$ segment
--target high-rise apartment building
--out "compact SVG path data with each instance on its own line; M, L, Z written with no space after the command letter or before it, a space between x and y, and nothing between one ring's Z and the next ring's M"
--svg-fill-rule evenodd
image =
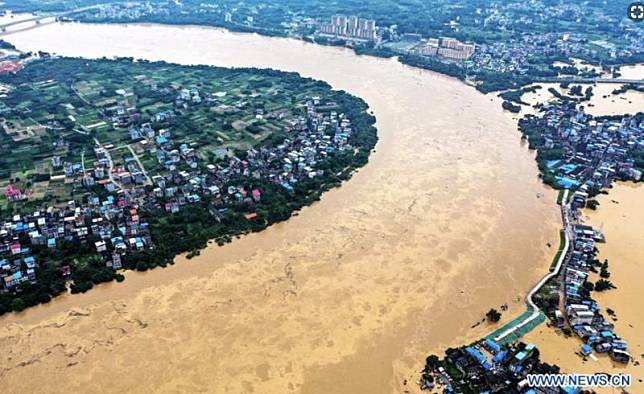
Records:
M377 37L377 33L375 20L361 18L354 16L335 15L331 17L330 23L323 23L320 25L319 32L326 35L331 35L339 37L366 40L375 40Z

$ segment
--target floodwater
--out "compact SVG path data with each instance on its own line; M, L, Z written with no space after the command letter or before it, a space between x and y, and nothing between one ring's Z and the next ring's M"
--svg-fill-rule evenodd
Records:
M644 79L644 64L634 64L620 67L619 71L620 75L618 79L638 79L640 80Z
M619 84L599 83L594 85L586 84L580 84L585 92L587 87L592 86L593 90L593 95L590 100L582 103L584 107L585 112L594 116L603 116L629 114L635 114L644 110L644 92L629 90L623 93L613 95L613 91L622 87L624 85ZM539 103L545 103L558 100L548 89L553 88L562 94L568 94L568 89L562 89L559 84L553 83L539 83L535 85L543 87L533 92L526 93L522 97L522 101L526 102L529 106L522 105L522 111L516 115L517 119L526 114L537 114L537 110L533 106ZM644 78L644 68L640 68L639 79Z
M270 67L320 79L367 100L377 119L380 141L367 166L342 185L288 221L221 247L212 246L190 261L179 257L175 266L146 273L127 273L125 283L104 285L83 295L66 296L46 305L0 319L0 380L12 393L77 391L96 392L365 393L416 392L417 376L426 356L470 341L493 329L485 324L472 328L491 307L509 306L504 321L524 310L523 296L547 270L558 241L559 218L555 193L540 184L532 154L522 142L513 117L501 110L499 98L483 95L455 79L401 65L394 60L358 56L346 49L317 46L294 40L233 33L211 28L146 25L102 25L54 24L4 37L23 50L42 50L74 57L128 56L189 64Z
M628 342L633 361L626 366L612 362L607 355L597 355L596 359L584 359L578 355L582 342L575 337L569 338L557 333L555 329L543 325L528 335L526 339L536 344L541 351L544 361L557 364L566 372L592 373L599 372L631 374L633 385L626 390L631 393L644 393L644 368L641 364L644 360L644 315L641 308L641 301L644 297L643 283L644 278L644 211L643 186L630 183L619 183L605 195L599 195L597 199L601 204L596 211L585 210L586 223L603 230L607 243L598 245L600 260L609 259L610 281L618 288L601 293L594 293L594 297L604 312L608 308L615 310L615 319L611 319L605 314L614 324L616 333ZM594 275L592 281L599 280L598 275Z
M623 84L617 83L578 84L574 83L569 86L581 85L584 91L589 87L593 87L593 95L590 100L582 103L586 112L595 116L604 116L628 114L634 114L643 110L644 92L629 90L623 93L613 94L614 90L621 88ZM548 90L552 88L565 95L568 94L568 89L562 89L558 83L537 83L529 86L541 86L542 88L533 92L525 93L522 97L522 101L530 105L522 105L522 111L514 116L517 120L524 115L529 114L537 114L537 110L533 106L540 103L544 103L556 101L556 97ZM634 64L636 65L622 66L620 69L621 76L614 81L625 80L644 80L644 64ZM584 64L578 59L573 59L576 66L580 67ZM601 77L607 79L613 79L611 74L606 74ZM566 63L556 62L556 65L563 65Z

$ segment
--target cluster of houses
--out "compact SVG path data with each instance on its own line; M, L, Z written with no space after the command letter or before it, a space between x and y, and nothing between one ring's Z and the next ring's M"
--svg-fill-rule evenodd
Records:
M14 48L8 48L6 42L0 39L0 75L6 74L10 74L19 72L24 66L24 62L20 58L20 53Z
M76 186L81 186L91 187L96 185L104 186L109 193L114 193L123 185L145 185L147 178L143 170L133 156L127 156L124 160L124 165L112 168L112 164L111 157L108 150L114 147L110 145L95 147L94 151L96 158L93 168L86 168L80 163L75 163L64 161L58 156L54 156L51 160L53 169L62 168L64 175L52 176L50 181L55 182L72 182Z
M590 296L589 292L583 287L589 278L589 272L593 266L596 256L595 242L601 240L602 235L589 226L578 224L575 227L574 246L564 271L565 307L565 319L561 311L556 309L555 314L558 326L564 327L566 319L573 330L584 342L581 351L584 355L589 355L594 351L609 354L613 360L623 363L628 363L631 357L627 351L627 343L615 334L614 325L605 319L598 305Z
M9 184L5 189L3 195L4 193L5 198L10 202L15 202L24 200L28 198L27 194L22 191L19 187L15 185Z
M540 131L538 136L530 136L531 142L537 141L538 149L543 152L557 151L561 158L545 161L543 169L556 186L574 191L570 200L570 211L575 218L579 215L578 208L585 207L593 196L617 179L640 181L642 177L642 169L636 168L632 154L644 150L644 123L638 123L635 117L625 116L620 119L612 118L596 118L585 113L582 108L573 103L545 106L541 117L529 118L528 122L537 122L531 126ZM602 234L591 227L575 223L572 247L563 270L565 311L555 310L555 318L559 326L563 327L567 321L572 329L585 343L581 350L586 356L592 352L607 353L616 361L627 363L630 359L627 349L627 344L614 333L614 325L605 319L598 305L590 296L588 278L596 259L595 242L602 240Z
M540 63L541 59L564 58L591 59L599 59L603 51L601 47L602 43L594 43L590 46L587 39L581 35L553 33L541 33L537 34L524 34L519 37L504 41L478 43L477 45L459 44L443 47L439 39L430 39L422 45L415 48L412 52L428 56L437 56L448 59L467 60L463 65L468 71L486 70L491 72L521 76L529 76L534 70L534 65ZM605 48L612 58L628 57L644 52L642 37L634 32L622 36L632 44L616 50L611 47ZM598 76L596 68L590 67L583 67L575 66L582 75L588 77ZM552 64L552 71L565 74L569 72Z
M185 144L174 144L169 129L154 130L149 124L144 124L134 135L145 139L150 154L154 154L159 163L166 170L162 173L151 177L153 188L152 192L144 195L141 204L152 209L160 208L168 212L177 213L183 205L200 202L207 198L216 208L231 202L259 203L262 192L258 189L248 190L232 180L245 178L258 179L280 185L291 193L296 185L302 178L313 178L325 174L318 167L319 163L335 152L354 150L349 140L353 132L350 119L332 110L322 112L317 110L321 104L319 98L313 98L306 103L306 115L284 119L284 126L288 137L276 146L267 146L247 150L242 157L238 157L232 150L224 149L219 153L222 160L215 164L208 164L201 167L197 165L198 161L195 149ZM334 107L334 103L326 103L322 105L327 108Z
M109 196L102 200L96 196L89 196L86 203L81 204L71 201L63 208L50 207L45 210L39 210L27 215L16 214L0 223L0 292L11 292L19 290L19 285L27 281L37 283L37 264L47 264L46 261L37 261L33 252L38 248L56 249L64 241L78 241L84 243L91 243L90 247L106 261L106 265L115 269L121 268L122 256L135 251L140 251L153 246L147 223L141 219L136 208L132 206L126 198ZM62 267L63 274L70 274L72 268L68 265Z
M471 346L447 350L443 365L450 364L448 368L441 366L433 371L424 370L421 382L421 390L435 390L442 387L442 393L458 393L465 392L488 393L555 394L575 394L581 391L576 387L556 387L530 388L526 378L527 374L548 373L558 373L553 367L539 361L539 352L533 344L515 343L502 347L490 339Z
M246 190L241 183L244 178L261 180L278 185L291 192L301 180L324 175L318 164L335 152L355 150L349 141L353 131L350 119L334 110L337 106L332 102L321 102L321 98L312 98L306 102L306 114L284 119L287 137L280 144L247 150L241 158L228 149L217 164L197 165L196 150L183 143L174 143L170 129L154 130L149 122L137 128L130 127L130 135L145 143L145 154L155 155L163 171L151 177L151 184L146 183L147 175L136 158L125 156L125 166L114 167L108 146L95 147L96 160L94 168L88 169L81 165L64 162L58 157L52 159L52 163L64 168L66 177L76 185L103 186L110 195L103 199L90 192L83 203L71 202L64 208L51 208L28 215L17 215L5 221L0 229L0 261L2 265L2 291L11 291L25 281L36 281L35 260L30 254L33 246L56 248L62 240L91 240L93 249L103 257L108 267L120 269L123 255L154 246L146 223L140 218L139 209L177 213L185 205L208 201L212 207L210 211L218 220L226 212L225 205L232 202L244 202L250 207L245 219L254 220L257 216L252 207L261 201L262 191L257 188ZM176 99L194 101L198 94L188 90Z
M565 19L586 25L590 15L596 24L600 22L606 26L611 26L611 31L605 33L610 39L591 41L586 35L550 32L540 32L533 34L523 34L519 37L493 43L482 43L477 49L472 66L476 69L485 69L498 72L508 72L517 75L530 75L530 64L539 63L539 59L558 58L596 59L598 63L604 54L612 58L626 58L644 52L643 30L620 24L617 16L596 8L591 11L587 5L569 2L554 3L539 1L535 2L514 2L511 7L505 6L493 6L483 10L482 19L475 21L487 31L513 31L536 25L542 25L560 19L565 15ZM623 42L616 46L613 37L617 37Z
M541 133L537 136L531 136L531 142L538 138L539 151L557 150L562 158L546 161L543 170L552 176L556 186L574 191L570 200L570 211L574 217L579 216L578 208L585 207L593 196L617 179L640 181L642 177L642 170L635 167L632 153L644 151L644 123L638 123L635 117L625 116L620 119L595 118L585 113L582 108L573 103L545 106L543 116L529 120ZM563 327L567 321L572 329L585 343L581 350L586 356L592 352L607 353L616 361L627 363L630 359L627 349L627 344L614 333L614 325L604 318L598 305L590 296L588 278L596 259L595 242L604 240L602 234L589 226L581 225L575 220L572 248L563 270L565 311L555 310L555 318L559 326Z
M546 151L554 150L562 152L560 158L546 161L546 173L553 175L555 186L577 190L574 196L577 206L582 206L593 190L597 191L609 186L616 179L640 181L642 177L642 169L636 167L632 154L644 150L644 122L638 123L635 117L625 116L618 120L596 118L584 112L582 108L570 103L564 105L560 104L545 106L542 116L535 118L524 118L539 128L538 149Z
M202 102L202 98L198 89L194 88L190 89L183 88L178 94L176 98L175 103L177 106L181 106L186 105L189 103L198 104Z
M510 73L520 75L529 75L531 65L539 58L594 58L598 56L598 51L589 47L586 40L581 37L569 34L546 33L544 34L527 34L515 39L490 43L484 43L477 46L477 50L471 60L472 62L470 66L476 69L483 69L503 73Z

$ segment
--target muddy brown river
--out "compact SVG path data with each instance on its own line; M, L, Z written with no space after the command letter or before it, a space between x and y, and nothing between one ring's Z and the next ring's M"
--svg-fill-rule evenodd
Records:
M546 272L558 243L559 219L555 193L541 185L532 153L521 142L514 119L502 111L498 97L484 95L454 79L402 65L393 60L359 56L346 49L318 46L295 40L232 33L212 28L147 25L105 25L53 24L3 37L21 49L84 57L125 56L181 63L276 68L323 80L367 100L376 117L380 141L368 164L346 182L288 221L221 247L212 246L190 261L180 257L174 266L145 273L128 272L125 283L102 285L83 295L65 296L47 305L0 318L0 381L8 392L95 392L366 393L417 392L417 376L428 354L475 339L494 327L478 323L489 308L509 304L503 322L522 311L525 292Z

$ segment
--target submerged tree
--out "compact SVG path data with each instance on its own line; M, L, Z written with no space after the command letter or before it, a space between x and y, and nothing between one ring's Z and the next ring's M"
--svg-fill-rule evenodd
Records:
M495 323L499 321L501 317L501 313L495 309L493 308L491 308L486 314L486 316L487 320L493 323Z

